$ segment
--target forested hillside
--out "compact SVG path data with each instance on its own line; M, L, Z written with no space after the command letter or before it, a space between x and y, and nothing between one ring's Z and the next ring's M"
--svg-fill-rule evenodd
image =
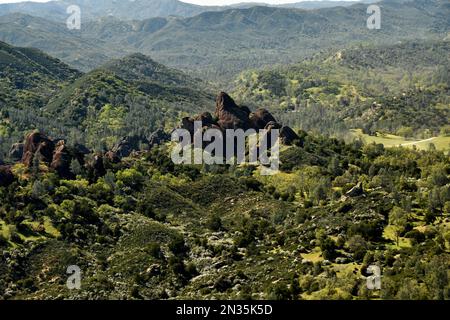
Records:
M60 1L52 1L45 3L37 3L33 2L0 4L0 15L5 15L11 13L21 13L49 19L60 22L64 22L67 18L66 9L72 5L76 5L82 8L83 15L83 19L87 21L106 16L112 16L123 19L134 20L156 17L178 16L185 17L192 16L207 11L220 10L220 7L194 5L180 1L174 0L133 0L131 4L130 1L100 0L93 1L87 0L62 0Z
M319 55L304 62L287 67L274 68L261 71L246 71L236 80L234 93L247 103L251 105L262 105L272 110L278 110L281 118L290 125L321 134L344 135L351 129L362 129L365 133L374 134L378 131L396 134L410 138L415 137L424 139L439 135L448 135L450 122L450 69L450 41L414 41L390 46L362 46Z
M27 132L37 129L57 137L68 139L70 143L82 143L96 150L110 148L121 139L128 136L148 136L158 128L174 128L178 120L184 115L204 109L212 109L214 98L207 84L198 79L194 79L179 71L164 66L141 54L130 55L120 60L112 60L97 70L84 74L70 68L57 59L52 58L37 50L13 47L2 43L0 54L1 77L0 84L5 89L0 92L1 111L0 132L1 159L7 158L11 145L22 140Z
M309 10L241 4L236 8L207 9L177 1L153 0L118 1L75 0L89 8L80 30L69 30L63 22L62 1L39 4L0 5L0 41L0 66L0 299L132 299L359 300L450 300L450 2L442 0L383 0L381 30L367 29L367 3ZM264 164L176 165L171 156L176 144L170 138L174 128L186 129L188 138L196 136L194 122L202 120L202 131L252 130L280 130L279 172L267 176ZM81 289L68 290L68 266L78 266L81 271ZM381 289L370 290L366 282L373 266L381 268ZM258 152L258 156L276 156L276 151ZM312 1L310 6L329 5Z
M61 171L66 164L56 159L70 151L59 141L52 159L37 157L33 150L46 151L55 142L37 133L27 136L24 148L24 160L10 167L0 166L0 246L4 253L0 258L0 298L9 299L235 299L449 299L450 195L450 158L440 151L415 151L402 148L386 149L381 145L346 144L336 139L317 138L299 130L300 141L296 145L283 147L281 172L273 177L261 176L259 168L254 166L175 166L169 156L170 146L164 143L118 161L99 155L85 155L82 165L73 159L69 171ZM78 265L83 273L82 290L69 291L66 286L66 268L70 265ZM378 265L383 273L381 290L368 291L365 278L369 265Z
M157 17L164 17L173 16L188 17L209 11L220 11L231 8L246 8L256 5L253 3L249 3L245 2L227 6L205 6L195 5L180 1L174 0L133 0L131 4L129 1L101 0L92 1L88 0L61 0L42 3L29 2L0 4L0 15L5 15L13 13L21 13L49 19L55 21L64 22L67 18L66 8L72 5L77 5L82 9L84 21L94 20L100 17L109 16L127 20L139 20ZM279 5L280 7L310 9L314 9L341 6L349 6L355 4L355 1L302 1L302 2ZM376 2L375 0L366 0L365 3ZM271 6L262 2L257 5Z
M127 21L112 17L106 17L83 23L81 30L66 30L65 24L17 14L0 17L0 39L15 45L37 47L84 71L97 67L105 62L105 56L113 58L137 51L151 56L161 63L191 71L202 77L226 83L236 74L244 69L279 63L294 63L304 57L328 48L343 48L355 43L392 44L400 40L415 39L443 39L450 30L449 20L450 8L446 1L434 0L430 1L415 0L408 3L393 1L382 1L383 19L383 27L379 30L369 30L366 25L367 15L367 5L359 4L349 7L337 7L308 11L296 9L265 7L255 7L202 13L196 16L187 18L161 17L138 21Z

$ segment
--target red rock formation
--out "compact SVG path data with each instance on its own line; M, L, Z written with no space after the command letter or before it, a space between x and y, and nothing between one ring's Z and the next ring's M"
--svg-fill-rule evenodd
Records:
M268 124L272 122L275 123L277 122L270 112L265 109L258 109L258 110L250 115L250 121L252 128L253 128L257 130L265 129L267 125Z
M228 94L221 92L218 96L216 100L216 108L215 115L217 118L219 127L225 130L230 129L241 129L248 130L251 126L249 117L248 108L240 108Z
M207 112L195 117L187 117L182 120L181 128L188 130L193 137L194 131L194 121L202 121L203 130L210 128L218 129L224 132L228 129L241 129L246 130L251 129L260 130L264 129L269 130L281 129L280 134L282 144L291 145L296 141L300 141L300 139L296 133L289 127L284 127L278 123L271 113L265 109L259 109L255 112L251 113L248 107L239 107L228 94L221 92L216 99L216 108L215 117L217 118L217 122L215 122L212 116Z
M48 164L52 163L53 154L55 147L54 142L44 135L38 132L33 132L27 136L25 140L22 161L26 166L31 167L33 163L34 156L37 155L40 160Z
M56 144L52 159L50 166L53 169L62 177L67 178L73 178L74 174L71 171L71 162L74 157L72 153L66 145L64 141L62 140Z
M74 175L71 171L71 163L73 159L77 159L80 164L84 166L84 159L85 155L91 153L85 146L78 144L73 147L67 146L64 140L53 140L41 133L37 132L33 132L26 137L23 144L15 144L11 149L16 157L19 157L20 146L23 145L23 152L21 156L22 163L29 167L33 166L33 162L35 157L46 164L57 172L61 177L68 178L73 178Z

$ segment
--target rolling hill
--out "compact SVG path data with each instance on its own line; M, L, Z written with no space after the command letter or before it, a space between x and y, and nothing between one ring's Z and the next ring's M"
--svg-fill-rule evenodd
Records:
M258 5L265 6L307 9L314 9L341 6L349 6L355 4L355 1L307 1L282 5L268 5L263 2L259 3L245 3L245 2L227 6L204 6L196 5L176 0L135 0L131 3L127 1L101 0L60 0L42 3L28 2L4 4L0 4L0 15L5 15L13 13L20 13L48 19L59 22L63 22L69 17L65 10L71 5L76 5L80 7L82 12L82 18L84 21L93 20L106 16L110 16L126 20L140 20L158 17L168 17L170 16L191 17L207 11L220 11L232 8L236 8L240 9L253 7ZM363 2L376 2L370 0L362 1Z
M445 151L450 141L450 54L448 1L384 1L382 31L365 29L365 5L306 11L262 6L203 13L189 18L163 17L129 21L107 16L84 23L82 31L70 31L57 22L19 13L0 17L0 36L14 43L29 43L53 52L61 61L38 50L0 43L0 300L272 300L450 300L450 156ZM171 130L180 126L191 130L192 121L205 119L205 128L281 128L280 169L274 176L264 176L261 164L176 165L171 157L173 144L168 142ZM216 113L187 118L183 117L214 109L210 78L217 79L222 88L234 87L230 96L222 91L216 99ZM367 277L372 265L382 269L382 287L378 290L368 290ZM81 269L81 289L68 290L68 266ZM62 61L81 66L87 72L81 73ZM296 63L280 66L274 64L291 61ZM179 65L190 73L172 68ZM101 0L99 6L113 2ZM243 70L251 66L264 68Z
M450 124L450 82L448 65L450 65L450 41L411 41L393 45L369 46L361 46L320 54L310 59L294 65L262 70L246 71L238 77L235 83L235 95L250 106L261 105L280 112L279 117L294 127L323 134L346 135L350 129L362 128L365 133L374 135L378 131L388 133L405 135L407 139L414 136L419 140L431 138L445 132Z
M37 105L41 105L62 83L67 82L77 77L80 73L64 64L60 61L45 54L37 49L14 47L0 41L0 84L2 88L0 92L0 107L11 106L20 107L24 107L25 101L15 98L29 95L33 95L40 100Z
M435 0L429 1L417 0L407 3L388 0L381 3L383 12L383 25L380 31L366 29L367 5L359 4L348 7L328 8L308 11L295 9L264 7L253 7L245 9L232 9L215 12L205 12L193 17L185 18L154 18L141 21L125 21L110 17L84 23L80 31L69 31L61 24L27 16L0 16L0 39L18 45L32 45L50 53L70 64L86 71L104 63L105 56L111 58L125 55L137 51L151 56L167 65L192 71L199 75L226 83L237 73L244 69L279 63L291 63L326 48L341 48L354 43L391 44L401 40L430 38L443 39L450 30L448 16L450 9L445 1Z
M1 114L0 127L0 140L1 158L5 158L12 144L22 140L25 132L34 129L38 129L53 135L85 144L92 148L101 149L105 146L110 147L122 138L130 135L147 136L160 127L173 127L181 116L213 107L214 98L208 84L198 79L192 78L180 71L166 67L141 54L133 54L122 59L110 61L101 67L88 73L84 74L71 68L62 62L35 49L14 47L0 42L0 110Z
M210 10L219 10L219 7L198 6L175 0L136 0L131 3L128 1L102 0L69 0L62 0L43 3L28 2L15 4L0 4L0 15L4 15L12 13L21 13L41 17L60 22L64 22L69 15L65 10L71 5L76 5L80 7L82 12L82 19L91 20L106 16L112 16L123 19L134 20L146 19L154 17L165 17L173 15L183 17L192 16Z

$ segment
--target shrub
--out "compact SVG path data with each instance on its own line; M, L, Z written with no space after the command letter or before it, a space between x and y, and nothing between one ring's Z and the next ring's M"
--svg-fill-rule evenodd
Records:
M22 239L16 231L12 231L10 235L10 240L14 243L19 244L23 243L23 240Z
M421 243L425 241L425 235L421 232L415 229L410 231L405 234L405 237L415 241L417 243Z
M336 243L330 238L328 237L322 241L320 245L324 259L329 260L333 260L336 256L336 248L337 250Z
M368 246L367 243L363 237L359 235L356 235L349 239L349 240L347 244L348 246L349 251L352 253L355 260L360 261L363 259L367 251Z
M169 245L169 249L175 254L181 254L186 252L187 251L187 247L185 246L185 242L182 236L177 236Z
M207 226L210 230L215 231L220 231L222 228L222 221L219 215L216 214L209 217L207 222Z
M161 250L161 248L159 244L157 243L150 243L147 248L148 253L153 257L157 259L161 258L163 254Z
M143 176L140 172L133 168L129 169L127 169L120 171L117 172L116 175L117 180L122 182L126 186L134 189L138 189L142 184L144 180Z
M253 177L241 177L240 180L243 184L247 190L260 191L262 190L263 184L259 181Z

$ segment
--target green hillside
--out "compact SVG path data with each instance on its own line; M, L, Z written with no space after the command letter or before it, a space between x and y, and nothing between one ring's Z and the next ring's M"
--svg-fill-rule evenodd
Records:
M207 83L189 76L177 70L166 67L141 54L130 55L120 60L112 60L100 68L84 75L70 68L61 62L33 49L17 48L1 43L0 58L0 85L5 88L0 95L2 118L0 122L0 136L1 158L6 158L11 145L22 140L25 133L32 129L38 129L52 135L67 139L72 143L81 143L96 150L110 148L122 138L129 136L147 136L160 127L170 129L176 126L180 118L194 112L212 108L214 98Z
M367 29L367 2L309 10L246 4L204 12L205 8L171 0L113 1L74 0L86 9L81 31L67 29L61 21L66 0L39 4L0 5L0 41L0 64L0 300L445 300L450 300L450 6L447 0L386 0L382 2L382 30ZM184 128L194 137L194 122L203 120L202 129L269 129L271 138L280 129L279 171L268 177L263 164L176 165L172 157L177 144L170 139L174 128ZM69 265L81 269L81 288L71 290L67 285ZM371 290L366 283L373 265L381 268L381 289ZM267 153L258 149L258 156L276 156L275 149ZM187 152L202 151L196 141ZM311 8L331 3L311 1ZM249 147L253 134L242 144ZM227 145L222 150L239 151Z
M294 300L303 299L388 300L449 299L448 263L449 259L450 169L449 157L438 151L415 151L404 148L384 149L382 145L346 144L335 139L317 138L303 133L304 147L289 147L282 152L282 172L272 177L263 177L257 167L174 166L169 157L170 150L162 146L114 165L105 163L108 172L104 177L90 178L88 169L80 169L76 180L64 180L44 166L34 174L19 164L12 168L17 181L7 187L0 187L0 249L11 254L0 256L0 297L7 299L256 299ZM367 268L375 263L383 269L382 290L368 291L366 284ZM66 286L66 267L75 264L83 271L82 290L68 290Z
M28 94L31 99L32 95L36 100L37 105L42 105L55 90L60 87L60 84L71 80L79 76L79 72L67 66L60 61L49 56L38 50L29 48L21 48L13 47L0 41L0 84L3 88L0 92L0 100L3 106L14 106L18 108L26 107L25 100Z
M402 135L407 138L415 137L420 140L446 134L450 123L450 102L449 98L450 82L449 77L450 41L412 41L390 46L362 46L319 55L309 60L291 66L245 72L239 76L235 83L235 94L249 105L262 105L278 112L281 118L292 126L324 134L345 136L349 129L362 128L366 134L373 134L378 131Z
M36 49L14 47L0 41L0 140L2 159L4 153L12 144L23 138L23 132L30 130L32 128L38 128L41 124L47 122L42 117L41 109L47 104L51 97L61 90L64 85L72 81L82 74L56 59L51 57Z

